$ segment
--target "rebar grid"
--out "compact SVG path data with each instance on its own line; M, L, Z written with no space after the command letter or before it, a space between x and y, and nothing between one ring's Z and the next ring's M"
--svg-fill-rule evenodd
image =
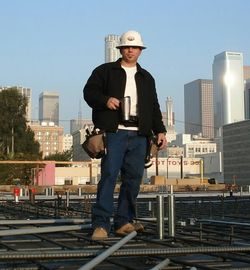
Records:
M250 218L248 214L250 209L250 197L230 197L226 198L216 197L189 198L185 197L175 198L175 236L169 236L168 220L168 200L165 200L164 239L160 240L157 233L157 202L155 198L145 196L137 201L137 211L138 221L142 222L145 228L145 232L141 233L94 268L99 270L114 269L152 269L168 258L170 262L162 269L189 269L193 266L197 269L250 269L250 261L249 257L250 247ZM88 263L93 258L122 239L116 236L111 230L110 238L106 241L91 241L91 229L79 226L70 228L69 224L75 224L72 220L78 220L76 224L85 223L90 220L89 206L83 208L84 200L71 201L66 208L64 203L58 206L55 200L48 199L31 204L27 202L22 202L18 204L11 202L1 202L0 207L0 231L11 232L0 237L0 268L13 269L15 265L20 269L58 269L63 266L63 269L77 269ZM57 227L67 226L68 231L64 230L55 232ZM11 231L15 232L19 230L20 235L12 236Z

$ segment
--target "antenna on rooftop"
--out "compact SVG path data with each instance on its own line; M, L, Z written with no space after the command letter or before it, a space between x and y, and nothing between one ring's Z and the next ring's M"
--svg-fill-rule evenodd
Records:
M78 124L79 126L82 121L82 113L81 104L81 100L79 100L79 104L78 117Z

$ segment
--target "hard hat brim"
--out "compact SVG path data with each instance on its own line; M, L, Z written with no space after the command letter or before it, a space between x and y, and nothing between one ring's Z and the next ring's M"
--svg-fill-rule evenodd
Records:
M137 45L119 45L115 47L118 49L119 49L123 47L138 47L142 49L146 49L148 47Z

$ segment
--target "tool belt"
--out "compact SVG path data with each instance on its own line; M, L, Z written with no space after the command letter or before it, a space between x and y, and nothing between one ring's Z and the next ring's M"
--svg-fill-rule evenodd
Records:
M138 116L131 116L130 115L129 120L125 121L124 120L121 124L125 126L126 127L138 127Z

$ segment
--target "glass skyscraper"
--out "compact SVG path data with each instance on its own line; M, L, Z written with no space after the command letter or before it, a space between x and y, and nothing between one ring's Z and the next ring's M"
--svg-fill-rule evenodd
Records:
M224 51L214 57L213 68L213 77L214 99L214 113L215 135L221 135L220 132L221 127L224 125L239 121L244 120L244 91L243 68L243 54L239 52L232 52Z

